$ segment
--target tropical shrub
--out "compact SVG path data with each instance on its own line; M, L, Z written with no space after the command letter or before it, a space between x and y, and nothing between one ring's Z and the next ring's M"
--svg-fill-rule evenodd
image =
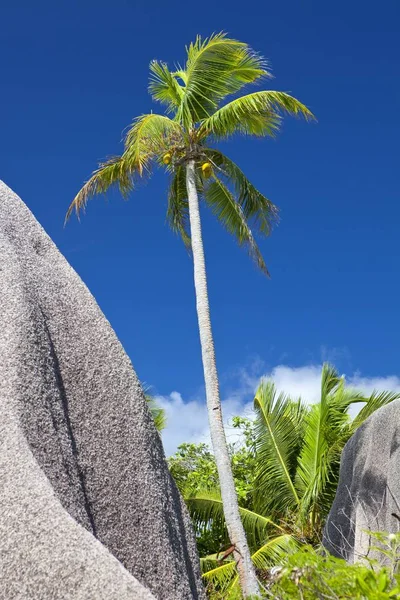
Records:
M397 571L400 557L400 534L379 533L374 535L380 549L387 562L387 566L381 567L377 562L371 561L349 565L345 561L317 551L308 545L296 553L288 556L281 566L270 570L269 575L263 583L266 598L273 598L277 600L340 600L344 599L361 600L386 600L400 598L400 578Z

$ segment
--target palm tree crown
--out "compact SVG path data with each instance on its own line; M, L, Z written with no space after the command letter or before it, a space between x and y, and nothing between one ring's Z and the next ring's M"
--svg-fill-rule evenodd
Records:
M170 71L166 63L151 61L149 90L153 99L164 106L167 114L148 113L136 118L126 133L123 155L113 157L101 164L74 199L67 214L68 219L74 209L79 214L91 196L104 193L112 186L117 186L124 198L133 190L137 179L149 175L155 166L164 166L171 176L168 198L167 216L172 229L180 234L187 247L191 247L185 165L190 160L195 160L197 189L201 197L231 234L235 236L239 244L245 246L263 272L268 272L251 230L267 236L277 216L277 208L250 183L238 166L217 149L209 147L211 140L219 141L236 133L259 136L272 136L278 131L283 113L312 119L313 115L305 105L286 93L274 91L258 91L237 97L244 86L271 77L267 63L246 44L229 38L222 32L203 40L200 36L188 47L185 67ZM231 95L233 99L225 101Z

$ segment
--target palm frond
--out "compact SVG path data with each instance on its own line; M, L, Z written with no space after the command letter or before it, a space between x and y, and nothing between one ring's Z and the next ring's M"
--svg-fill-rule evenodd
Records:
M186 86L187 82L187 73L182 69L178 69L177 71L173 72L173 76L182 81L185 86Z
M267 90L251 93L233 100L220 108L213 114L202 120L198 132L199 139L205 136L212 135L218 138L223 138L236 133L240 133L261 136L273 136L279 128L282 115L287 114L294 116L303 116L307 121L315 118L307 107L295 98L284 92Z
M323 489L329 475L329 466L324 458L328 455L329 447L326 432L329 425L330 408L329 403L330 396L339 384L340 380L338 373L331 365L325 364L322 369L320 402L312 406L307 417L307 425L303 448L299 458L299 463L296 481L298 487L301 491L303 497L304 511L306 511L310 502L315 502L319 491Z
M217 591L221 596L227 599L237 585L236 568L236 564L233 560L225 562L204 573L203 574L203 580L206 586L206 589L210 591Z
M324 364L322 369L321 386L321 395L319 403L311 407L307 417L307 425L303 448L300 454L296 479L296 484L302 495L301 513L310 515L311 523L314 528L319 527L334 493L336 485L341 451L348 437L348 425L349 421L348 408L354 402L360 401L360 394L354 390L346 389L344 377L340 377L335 368L328 364Z
M356 430L370 415L380 408L400 398L400 392L393 392L387 391L379 392L375 390L370 397L360 400L366 403L358 414L353 420L351 424L351 428L352 432Z
M168 199L167 219L172 229L181 236L186 247L190 252L191 248L190 225L189 220L189 210L187 193L185 169L183 165L178 165L175 170L169 190Z
M88 200L92 197L97 195L106 193L112 186L117 186L122 196L126 198L133 188L133 177L135 170L132 164L125 155L110 158L105 162L100 164L91 177L84 185L75 197L68 210L66 215L65 222L69 219L74 210L79 218L80 213L85 210Z
M245 218L252 229L256 229L260 234L269 235L273 225L278 219L278 210L276 206L262 194L258 191L235 163L219 151L212 149L204 149L204 152L214 167L217 168L219 175L226 179L227 182L233 186L236 198L242 209Z
M220 566L219 556L219 552L215 554L209 555L204 557L200 557L200 562L201 572L204 573L213 569L219 566Z
M264 570L274 566L278 565L284 561L288 554L294 553L301 545L292 534L284 534L274 537L272 537L252 555L252 559L255 566L259 569Z
M155 60L150 63L150 74L149 91L154 100L158 101L166 106L169 113L176 112L181 103L184 92L184 88L177 82L176 74L170 72L166 63Z
M241 205L237 202L228 188L223 183L218 176L214 173L214 180L204 187L203 195L207 203L217 217L225 227L230 234L234 235L240 246L244 245L248 250L249 254L264 274L269 275L269 273L263 258L249 226L246 221Z
M207 529L212 524L224 524L223 504L220 495L218 491L203 490L198 492L194 495L185 498L186 503L193 522L195 526L196 531L201 531ZM253 548L262 543L269 537L272 531L285 533L285 530L271 519L263 515L241 507L239 507L240 514L249 544Z
M272 382L262 382L256 393L254 404L256 414L255 435L255 444L257 460L257 467L255 479L255 506L257 511L263 514L284 514L289 508L295 510L300 503L300 499L293 480L293 460L297 456L301 440L299 433L304 417L304 408L300 401L296 403L283 393L277 394L275 386Z
M183 132L180 125L166 116L152 113L137 117L125 136L125 154L136 167L139 174L143 175L144 171L149 169L151 161L170 149L183 144Z
M165 428L167 424L167 420L165 411L162 407L158 405L154 397L148 394L145 394L145 397L148 403L149 409L153 419L156 429L160 432Z
M247 44L228 38L223 32L204 39L199 36L187 49L187 60L185 68L186 84L183 105L189 107L191 118L194 123L212 114L216 109L220 100L231 94L238 92L244 85L254 82L261 77L269 75L265 60L256 54Z
M203 579L209 591L215 591L221 594L220 598L236 598L236 595L239 590L236 563L232 560L228 560L221 564L218 563L215 556L211 556L200 560L203 574ZM296 552L301 545L293 535L289 534L282 534L270 538L255 551L251 557L255 567L261 571L265 571L273 566L284 563L287 555Z

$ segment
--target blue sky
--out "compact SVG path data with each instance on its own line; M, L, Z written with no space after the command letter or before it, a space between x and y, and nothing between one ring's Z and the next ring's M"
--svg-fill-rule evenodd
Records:
M165 221L167 178L160 173L138 190L127 204L116 195L92 201L80 225L74 220L63 230L63 217L69 203L98 160L121 151L121 133L136 115L155 109L147 93L148 64L153 57L172 63L183 60L185 45L199 33L203 35L222 30L245 41L270 60L275 77L267 86L293 93L316 113L318 125L287 119L278 140L233 139L225 149L256 185L280 207L282 221L269 239L260 243L273 277L267 281L206 211L202 214L218 365L225 395L239 387L243 369L256 376L281 364L294 369L332 359L343 372L371 377L385 377L399 373L399 256L400 189L398 176L400 119L400 4L395 0L381 2L341 1L335 3L288 0L282 3L257 0L249 4L229 1L191 5L174 2L91 1L28 2L23 0L2 6L0 125L0 175L24 200L89 287L121 339L141 379L152 385L156 393L167 396L175 389L187 400L201 397L202 373L195 309L191 261L178 238L169 231Z

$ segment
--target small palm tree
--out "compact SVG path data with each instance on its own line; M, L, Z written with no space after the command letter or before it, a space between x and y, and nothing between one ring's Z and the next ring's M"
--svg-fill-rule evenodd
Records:
M272 136L278 131L283 113L312 119L312 114L302 103L286 93L274 91L258 91L237 97L242 88L270 75L265 61L246 44L218 34L206 39L197 38L187 49L187 58L184 67L171 71L164 62L153 61L150 65L150 92L154 100L165 106L167 115L151 113L137 117L126 135L123 153L102 163L76 196L67 213L67 219L74 209L79 214L91 196L104 193L113 185L117 186L123 196L129 196L137 180L150 174L155 166L164 166L171 176L168 198L167 216L172 229L177 232L193 255L195 288L210 429L218 471L226 521L236 560L244 597L257 594L258 586L240 517L223 424L209 307L206 273L198 198L203 200L229 232L235 236L239 244L246 247L260 269L267 274L267 268L254 238L252 228L262 235L268 235L277 214L276 207L250 183L238 166L210 143L236 134Z
M261 579L267 568L283 559L284 555L295 550L301 544L319 545L322 539L322 529L335 495L339 477L340 457L345 444L358 427L377 409L400 397L399 393L384 392L374 393L368 398L345 385L345 381L332 366L325 364L322 369L320 402L308 407L300 400L294 400L283 393L278 394L272 381L260 384L254 402L256 417L254 427L255 479L253 494L249 506L240 510L251 551L252 559ZM205 531L220 533L223 526L223 512L219 490L204 490L185 498L198 533ZM221 561L219 556L213 555L201 559L205 579L210 590L219 590L215 597L236 598L238 578L234 562L228 558ZM349 413L350 407L358 403L364 403L363 408L353 420Z

